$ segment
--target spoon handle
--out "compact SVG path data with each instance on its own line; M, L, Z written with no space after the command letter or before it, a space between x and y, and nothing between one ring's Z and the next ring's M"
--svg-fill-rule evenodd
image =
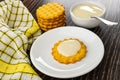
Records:
M98 17L92 17L90 18L95 18L99 20L105 24L109 26L117 25L118 23L119 22L115 22L109 21L105 19Z

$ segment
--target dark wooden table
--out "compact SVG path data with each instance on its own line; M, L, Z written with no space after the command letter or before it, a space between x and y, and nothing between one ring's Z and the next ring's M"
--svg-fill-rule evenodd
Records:
M100 24L100 26L95 28L91 29L90 30L97 34L102 40L104 44L105 50L104 56L102 61L95 69L88 73L82 76L74 78L68 79L66 80L120 80L120 24L116 25L118 26L113 26L111 27L107 26L104 24ZM35 11L36 13L36 8L37 8L43 4L48 2L55 1L62 3L65 7L66 9L67 21L67 25L74 25L69 16L69 7L74 3L78 1L78 2L83 0L22 0L26 7L27 7L34 17L36 20ZM98 1L104 4L105 5L107 10L105 15L105 19L111 20L112 21L116 21L120 23L120 0L91 0L94 1ZM56 78L50 77L40 72L32 65L36 72L40 75L43 80L60 80L62 79L58 79Z

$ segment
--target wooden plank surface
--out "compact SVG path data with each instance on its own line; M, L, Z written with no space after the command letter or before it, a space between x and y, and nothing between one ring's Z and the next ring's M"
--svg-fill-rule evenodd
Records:
M111 27L107 26L104 24L100 24L100 26L96 28L90 29L92 31L98 35L102 40L104 44L105 48L105 52L104 57L101 63L93 70L87 74L86 74L82 76L80 76L76 78L66 79L69 80L120 80L120 74L119 76L120 72L120 24L117 25L118 26L113 26ZM35 13L37 8L43 4L49 2L53 1L61 3L65 6L66 10L67 20L67 25L74 25L69 16L70 16L69 13L69 9L72 4L78 2L83 1L81 0L22 0L25 5L29 10L35 18L36 19ZM105 19L107 19L113 21L118 21L120 23L120 0L91 0L94 1L98 1L106 6L106 10ZM47 76L40 72L33 66L33 67L37 73L41 76L43 80L62 80L60 79L59 79ZM1 1L3 0L0 0Z

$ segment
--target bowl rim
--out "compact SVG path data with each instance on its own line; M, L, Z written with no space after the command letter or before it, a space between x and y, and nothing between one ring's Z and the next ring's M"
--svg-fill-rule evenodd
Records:
M85 3L89 4L93 4L98 6L99 7L103 9L103 13L100 15L96 17L101 17L105 14L106 10L105 4L104 6L101 2L99 2L93 1L95 2L91 1L82 1L77 3L76 3L71 6L70 9L70 15L79 20L84 20L93 19L91 18L82 18L76 17L72 11L74 7L75 8L77 5L81 4L85 4Z

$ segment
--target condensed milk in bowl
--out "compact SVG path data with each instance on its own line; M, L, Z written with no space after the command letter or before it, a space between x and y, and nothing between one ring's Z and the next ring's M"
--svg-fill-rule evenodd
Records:
M82 27L89 28L93 28L98 26L100 22L100 21L94 18L90 18L93 17L103 17L105 13L105 6L102 4L98 2L86 1L82 2L80 2L76 4L73 5L70 9L70 13L72 21L77 25Z

